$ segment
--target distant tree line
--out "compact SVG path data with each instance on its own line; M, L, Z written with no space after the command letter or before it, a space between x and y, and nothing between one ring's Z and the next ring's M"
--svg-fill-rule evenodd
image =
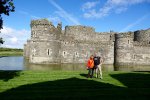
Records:
M23 52L23 49L10 48L0 48L0 52L3 51L13 51L20 52L18 51Z

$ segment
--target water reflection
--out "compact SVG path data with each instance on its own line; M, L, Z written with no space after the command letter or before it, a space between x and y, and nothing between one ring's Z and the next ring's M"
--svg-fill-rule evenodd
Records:
M86 66L85 68L85 64L30 64L28 60L24 59L24 65L26 68L26 70L85 70Z
M135 65L131 66L120 66L114 67L114 70L117 71L150 71L150 66L146 65L145 66L143 65Z
M18 57L0 57L0 70L86 70L86 64L30 64L28 60L23 58L22 56ZM103 71L115 71L113 70L118 71L150 71L150 66L123 66L115 67L112 65L103 65L102 68Z
M83 64L30 64L28 60L26 59L24 59L24 66L26 66L26 69L29 70L86 70L86 64L81 63ZM102 70L109 71L114 71L114 69L113 65L103 65L102 68Z
M23 57L0 57L0 70L24 70Z

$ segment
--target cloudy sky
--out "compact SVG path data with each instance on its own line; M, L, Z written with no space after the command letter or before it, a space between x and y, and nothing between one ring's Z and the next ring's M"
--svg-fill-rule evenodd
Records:
M30 28L30 23L32 19L35 19L46 18L53 22L54 25L57 25L58 22L62 22L63 26L63 28L67 25L83 25L90 26L94 27L97 32L108 32L112 30L116 32L120 32L133 31L142 29L146 29L150 28L150 0L14 0L14 4L16 8L14 13L10 13L10 16L8 16L2 15L2 16L4 20L4 25L2 31L1 29L0 37L3 37L5 41L4 45L0 45L4 47L19 48L23 48L23 44L26 43L27 39L30 39L30 33L31 35Z

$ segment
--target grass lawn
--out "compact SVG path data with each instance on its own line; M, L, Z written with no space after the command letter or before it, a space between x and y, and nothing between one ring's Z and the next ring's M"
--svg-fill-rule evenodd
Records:
M90 78L86 78L87 72L88 71L0 71L0 99L3 100L22 100L26 99L31 100L35 99L38 100L45 100L47 99L52 100L59 99L64 100L68 99L73 100L80 100L78 99L87 100L149 100L150 92L150 72L122 72L118 71L110 72L103 72L103 79Z
M4 52L0 52L0 56L22 56L23 54L23 52L19 51L21 52L11 51L2 51Z

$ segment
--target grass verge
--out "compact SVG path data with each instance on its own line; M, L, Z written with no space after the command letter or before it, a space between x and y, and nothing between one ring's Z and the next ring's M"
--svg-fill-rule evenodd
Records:
M23 56L23 52L19 52L11 51L7 51L5 52L0 52L0 56Z
M23 54L23 50L22 49L18 49L8 48L0 48L0 56L22 56Z

